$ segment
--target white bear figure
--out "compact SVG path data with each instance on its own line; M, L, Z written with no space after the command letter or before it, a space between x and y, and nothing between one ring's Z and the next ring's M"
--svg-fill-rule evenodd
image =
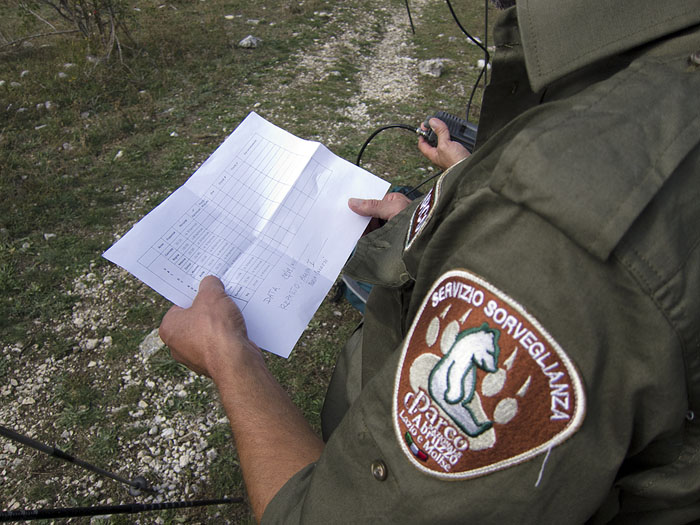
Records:
M498 339L501 334L484 323L480 328L466 330L459 333L450 349L435 366L431 372L428 383L430 395L464 432L474 438L493 426L491 421L479 422L467 405L472 399L475 392L477 367L487 372L492 373L497 371L499 352Z

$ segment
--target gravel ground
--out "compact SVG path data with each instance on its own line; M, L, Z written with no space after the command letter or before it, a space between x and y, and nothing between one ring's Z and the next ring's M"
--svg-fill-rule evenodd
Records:
M163 409L186 400L197 402L214 399L208 382L188 372L176 380L163 376L158 367L166 353L156 334L149 334L131 356L117 367L104 356L112 344L111 336L98 336L116 329L124 312L122 298L132 297L140 285L118 268L109 266L100 271L92 269L73 282L73 288L65 292L76 299L71 317L58 320L52 329L75 342L73 351L62 357L49 356L38 361L26 361L24 355L47 354L36 347L30 351L20 342L2 347L3 359L23 365L14 367L14 377L0 389L0 420L5 426L48 445L67 450L72 440L77 437L72 429L59 430L70 425L70 416L78 422L90 409L85 405L70 407L56 401L56 378L74 377L99 392L101 383L118 383L120 391L109 401L104 419L124 421L116 433L114 456L106 458L98 465L128 479L147 471L149 479L161 480L154 487L159 494L143 498L141 502L166 501L196 496L207 476L209 466L219 453L207 444L213 428L228 423L217 403L196 414L179 412L167 418L162 415ZM4 439L0 453L0 491L4 498L19 492L31 463L42 460L38 452ZM116 502L108 496L101 498L101 491L113 482L66 464L62 477L47 476L44 481L47 486L61 487L76 498L96 496L105 504L130 502L125 492L125 501ZM6 510L39 507L49 502L10 498L2 504ZM99 421L88 435L79 438L89 440L98 436L101 427ZM122 404L136 389L141 393L136 403ZM139 436L126 442L120 436L125 433ZM62 504L72 505L67 495Z
M49 445L69 451L73 443L103 439L108 444L99 465L128 479L143 473L153 484L158 494L139 497L138 501L144 503L197 498L207 484L211 465L222 452L211 445L213 435L228 425L209 382L190 373L164 374L163 367L167 367L167 352L154 334L144 334L144 344L134 347L131 356L116 363L108 357L113 342L111 334L122 324L132 297L152 297L140 283L117 267L93 264L67 289L56 292L68 295L74 303L72 314L54 322L48 329L64 340L72 342L72 349L59 356L52 355L52 350L21 341L4 342L1 351L5 365L14 371L8 383L0 386L0 424ZM125 490L115 489L114 482L66 464L56 468L54 459L3 438L0 442L0 508L7 510L70 506L78 504L120 504L134 501ZM405 10L392 9L384 38L376 47L376 54L366 59L357 48L358 67L362 70L360 93L349 99L344 115L359 125L367 125L367 101L379 99L396 104L415 95L417 67L410 44L405 41L407 23ZM298 89L326 74L333 74L333 64L359 41L375 20L359 17L356 25L347 28L332 41L318 43L299 57L299 75L296 82L285 89ZM56 390L62 380L78 381L100 393L104 384L118 384L118 392L108 392L107 410L86 433L84 424L79 430L72 430L70 417L78 424L90 411L89 404L70 406L58 401ZM30 475L46 484L46 492L35 497L15 497ZM133 523L162 523L163 519L153 514L133 519ZM410 4L415 19L427 0L416 0ZM334 134L332 126L322 140L332 144ZM219 517L217 523L229 521Z

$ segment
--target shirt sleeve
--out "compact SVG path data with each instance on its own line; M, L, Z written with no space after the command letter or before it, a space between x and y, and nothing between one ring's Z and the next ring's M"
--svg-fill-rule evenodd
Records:
M512 417L528 430L513 434L490 413L483 414L492 421L497 435L491 446L506 461L470 477L439 476L419 464L406 436L397 431L397 386L410 333L365 383L362 391L331 436L319 460L296 474L276 495L263 516L264 523L425 522L583 523L611 501L603 512L616 513L614 487L621 466L630 457L652 457L659 463L669 462L674 450L669 444L678 433L686 410L683 364L675 336L653 301L643 293L618 261L598 261L541 218L486 188L456 199L445 216L437 209L435 221L403 257L415 283L406 313L410 325L430 324L434 317L420 319L436 282L457 269L466 270L486 284L505 293L555 340L581 377L587 408L582 424L568 438L523 459L516 444L537 434L542 415L552 414L553 393L544 405L532 404ZM472 384L476 396L501 395L494 391L491 372L478 371ZM505 384L513 376L506 361L517 348L503 344L498 369L506 371ZM493 330L516 332L518 326L494 314L489 321ZM459 426L436 410L446 422L440 429ZM374 341L364 341L365 351L372 353ZM656 443L666 443L665 453L659 454ZM520 356L526 355L521 337ZM553 371L551 387L557 389Z

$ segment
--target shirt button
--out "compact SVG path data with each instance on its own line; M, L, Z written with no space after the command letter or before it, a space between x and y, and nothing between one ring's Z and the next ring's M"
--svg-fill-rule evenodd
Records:
M385 481L388 475L388 470L384 462L378 459L372 462L371 467L371 471L374 478L379 481Z

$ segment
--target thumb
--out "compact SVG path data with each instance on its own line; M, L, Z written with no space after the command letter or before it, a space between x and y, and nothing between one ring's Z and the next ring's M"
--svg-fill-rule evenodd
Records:
M209 275L203 278L200 282L198 291L198 295L204 293L225 293L225 289L223 284L221 280L215 276Z
M432 129L438 137L438 143L441 143L445 141L450 140L450 136L449 129L445 123L441 120L436 118L431 118L429 122Z
M382 200L374 199L364 199L350 198L348 204L351 210L360 215L368 217L372 217L385 220L389 220L405 208L411 201L401 193L389 193Z
M200 282L197 294L192 302L193 306L201 302L207 303L208 302L214 300L219 296L226 296L225 287L220 279L212 275L207 275Z

